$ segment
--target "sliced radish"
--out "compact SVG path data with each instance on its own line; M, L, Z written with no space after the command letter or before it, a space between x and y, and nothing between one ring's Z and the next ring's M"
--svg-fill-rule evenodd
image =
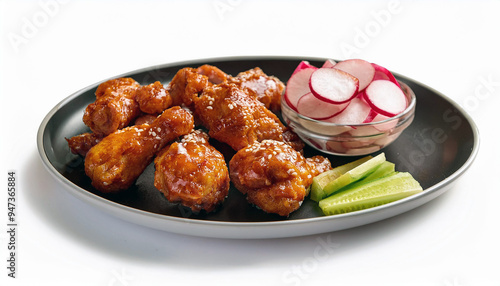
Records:
M318 68L314 66L307 61L301 61L292 74L293 75L298 72L304 69L309 68L317 69Z
M326 144L326 150L332 152L340 154L345 154L349 149L344 146L343 146L342 142L334 141L327 141Z
M348 149L345 153L347 155L363 155L373 153L381 149L381 147L379 146L370 146L368 147L352 149Z
M375 71L373 81L378 80L388 80L394 83L399 87L400 86L393 74L390 71L383 67L374 63L370 64L374 67Z
M332 117L325 120L327 122L338 124L348 124L346 125L355 124L359 124L364 123L371 111L370 107L363 99L355 98L351 100L349 105L340 113Z
M386 122L380 123L373 125L373 127L380 131L387 131L393 128L398 125L398 120L396 119L392 119L394 120L389 120ZM372 119L372 123L380 122L388 119L391 118L391 117L380 114L378 114Z
M322 135L331 136L337 135L348 131L352 130L352 128L348 126L339 125L337 126L331 126L326 120L316 121L310 120L308 119L298 118L298 122L300 122L301 126L312 132Z
M396 84L391 81L385 80L375 80L366 88L364 96L369 105L378 113L387 116L391 117L396 115L405 110L407 106L407 100L405 95L401 89Z
M342 145L347 149L352 149L363 148L371 145L377 140L373 139L366 139L364 140L358 140L346 141L342 142Z
M322 67L323 68L331 68L335 66L336 64L337 63L333 60L331 59L329 59L325 61Z
M334 68L344 71L352 75L357 78L358 78L359 82L359 86L358 90L360 91L366 88L370 83L373 79L375 74L375 70L374 66L370 63L364 60L358 59L350 59L342 61L336 64Z
M363 123L369 123L373 122L375 118L379 115L381 115L377 113L377 112L372 109L367 117ZM362 94L362 97L359 98L362 98L366 103L366 100L364 98L364 91Z
M312 73L318 69L314 68L305 68L298 71L289 78L291 79L288 80L284 97L287 103L292 109L297 110L297 103L300 98L304 95L310 92L309 83L310 78Z
M304 95L298 100L297 105L297 112L302 115L316 120L320 120L328 118L334 116L346 108L349 102L344 103L340 104L334 104L323 101L319 99L310 92Z
M319 68L312 73L310 77L309 86L312 93L321 100L336 104L347 102L357 94L359 84L359 80L355 77L343 71L333 68Z
M356 137L360 137L373 136L377 135L381 133L382 132L372 126L356 126L355 128L353 127L349 132L352 136Z

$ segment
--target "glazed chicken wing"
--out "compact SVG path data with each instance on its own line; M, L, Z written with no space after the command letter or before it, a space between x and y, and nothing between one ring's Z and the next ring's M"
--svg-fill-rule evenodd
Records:
M79 155L85 157L89 150L103 139L103 136L93 133L89 132L74 136L70 138L66 138L66 140L70 149L73 154Z
M85 157L88 151L94 146L102 140L106 136L90 132L86 132L69 138L65 138L72 153L78 155ZM157 116L150 114L145 114L135 118L134 125L150 124L156 120Z
M313 177L331 168L329 160L321 156L317 156L305 159L301 154L285 143L272 140L265 140L260 143L257 142L240 150L234 155L229 164L230 174L231 181L240 192L247 195L247 200L268 213L275 213L281 216L287 216L291 213L299 208L307 194L307 189L312 182Z
M89 150L85 159L85 171L92 181L92 185L98 190L106 193L115 192L129 188L145 169L152 161L155 154L171 141L182 135L189 133L194 127L193 117L189 112L178 107L173 107L164 111L156 120L149 124L127 127L113 133L105 137L96 145Z
M209 135L213 138L230 145L235 151L259 141L266 139L271 139L282 141L293 137L288 136L284 137L283 133L287 130L275 114L269 110L253 96L249 95L235 84L224 83L206 87L201 95L195 103L195 113L200 119L202 123L209 131Z
M165 147L155 159L155 179L154 183L156 188L161 191L170 202L179 202L183 205L189 207L195 212L202 210L209 212L214 210L218 205L224 201L228 193L230 184L229 173L223 155L208 143L209 138L206 133L197 130L183 137L182 141L178 143L173 143L169 147Z
M197 73L208 77L208 81L212 84L219 84L228 80L228 75L218 68L214 66L205 64L197 68L196 71Z
M96 97L95 101L86 107L83 118L84 123L91 129L93 133L104 135L110 134L128 125L141 113L139 106L135 99L137 89L140 85L134 80L130 78L120 78L107 81L99 85L95 93Z
M253 93L261 103L262 102L269 109L274 112L281 111L281 97L285 87L284 83L274 76L269 76L263 72L260 68L256 67L247 71L239 73L236 77L230 77L228 82L237 84L240 88L247 89L247 93Z
M139 105L141 111L148 114L159 114L172 105L172 99L169 93L166 89L161 82L157 81L151 84L139 87L136 92L136 100Z
M226 74L216 67L208 65L203 65L196 69L187 67L179 70L170 82L168 87L173 100L173 105L179 105L183 104L189 108L192 108L197 98L204 88L210 85L225 82L227 77Z

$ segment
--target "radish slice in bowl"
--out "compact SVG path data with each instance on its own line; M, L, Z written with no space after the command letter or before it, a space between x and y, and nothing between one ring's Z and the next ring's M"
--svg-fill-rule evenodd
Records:
M358 93L359 80L355 77L343 71L333 68L319 68L310 75L309 86L310 90L315 96L324 101L335 104L344 103L352 99Z
M327 59L322 66L322 68L330 68L334 67L337 63L333 60L331 59Z
M292 75L293 75L300 71L304 69L310 68L315 69L317 69L318 68L312 65L307 61L301 61L294 71Z
M398 82L392 73L387 69L381 66L374 63L372 63L373 68L374 66L375 72L373 80L373 81L381 79L384 80L388 80L394 83L399 87L400 87L399 83Z
M343 156L366 155L383 148L395 140L406 127L412 122L414 116L416 97L406 84L397 81L391 73L384 68L362 60L355 59L336 63L332 61L325 61L319 69L307 62L300 63L295 73L291 77L282 101L282 107L281 114L288 127L296 133L309 145L326 153ZM362 70L359 66L365 66L368 71ZM366 80L371 82L366 86Z
M391 117L396 115L402 112L406 109L407 105L407 101L406 96L399 86L390 81L386 80L375 80L367 87L364 94L364 98L368 103L377 113Z
M334 104L323 101L319 99L310 92L300 98L297 103L297 112L302 115L313 119L320 120L329 118L334 116L343 111L349 104L349 102L344 103L340 104Z
M374 77L375 73L375 68L371 63L364 60L358 59L350 59L337 63L334 68L344 71L350 74L355 77L359 79L359 85L358 90L360 91L365 89L372 81Z
M326 122L338 124L348 125L352 125L364 123L371 111L370 106L363 100L359 98L355 98L351 100L349 105L340 113L336 115L325 120Z
M297 110L297 104L300 98L304 95L310 92L309 86L309 82L311 75L317 68L313 68L307 67L309 68L304 68L296 72L292 75L287 83L286 89L284 97L287 103L292 109Z

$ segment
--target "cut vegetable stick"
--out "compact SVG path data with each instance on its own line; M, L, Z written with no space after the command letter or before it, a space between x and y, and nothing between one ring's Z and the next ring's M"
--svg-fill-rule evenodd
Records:
M325 215L330 215L350 212L374 207L392 202L422 192L423 190L419 183L407 172L403 172L392 174L356 187L347 189L320 201L319 205Z
M321 193L324 187L330 182L339 177L345 173L358 166L373 158L372 156L367 156L352 162L336 167L328 171L322 173L314 177L311 186L311 196L314 196L316 198L322 196Z
M311 192L311 199L318 201L323 199L333 194L342 188L346 186L363 178L373 172L386 160L385 155L386 154L382 153L352 169L330 182L323 188L314 193L314 196Z

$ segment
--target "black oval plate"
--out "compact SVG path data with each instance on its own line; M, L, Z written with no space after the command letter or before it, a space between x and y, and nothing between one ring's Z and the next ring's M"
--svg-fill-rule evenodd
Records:
M118 195L102 194L94 189L84 171L82 158L71 153L65 139L89 130L82 122L83 112L86 106L95 100L94 92L99 82L69 96L52 109L40 125L37 141L40 155L49 172L73 194L96 206L122 218L140 224L169 231L202 236L248 238L287 237L332 231L361 225L396 215L418 206L436 197L450 187L461 174L472 164L478 149L479 141L477 128L471 119L458 105L439 93L417 82L395 73L397 79L407 84L416 93L417 101L415 119L395 142L377 153L384 151L388 160L395 163L398 171L409 171L422 185L424 192L403 200L371 209L347 214L324 217L316 203L306 198L302 207L287 218L265 213L247 203L244 196L231 186L228 198L216 212L194 214L189 209L168 202L153 185L154 167L152 163L130 189ZM189 66L196 67L205 64L211 64L232 75L259 66L266 74L278 77L285 83L301 60L309 60L313 65L321 66L325 59L313 58L277 57L239 57L231 58L203 59L156 66L120 75L115 77L131 77L143 85L158 81L167 84L179 69ZM340 157L322 154L329 157L334 167L353 160L359 157ZM233 153L226 145L217 144L228 161ZM305 151L306 157L318 154L316 150L306 147Z

